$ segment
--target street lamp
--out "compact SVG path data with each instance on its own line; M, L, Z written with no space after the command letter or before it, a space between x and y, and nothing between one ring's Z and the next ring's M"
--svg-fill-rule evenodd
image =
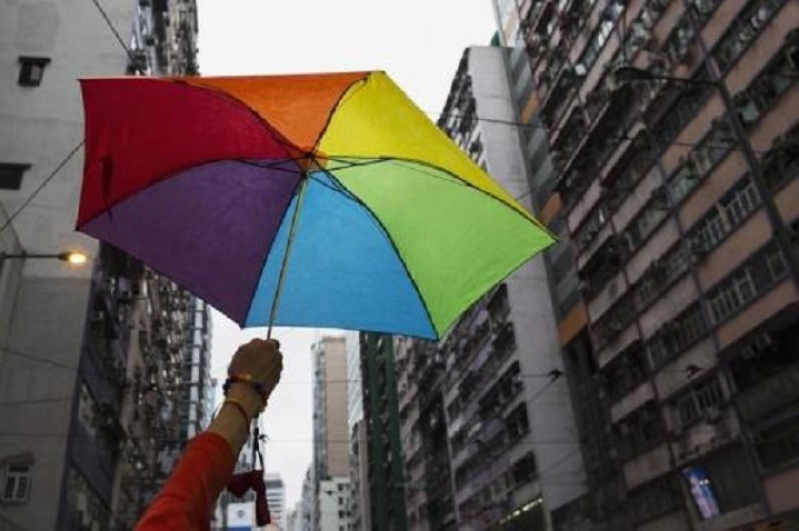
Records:
M53 253L29 253L25 252L17 253L10 253L0 252L0 262L1 262L7 259L18 259L22 260L35 259L57 259L76 266L85 264L87 262L88 258L85 253L78 251L65 251L67 252Z
M799 259L794 248L792 231L785 223L773 199L765 180L759 160L755 154L746 131L737 112L731 95L723 79L691 79L668 76L653 73L647 70L628 65L623 65L615 68L612 75L618 83L628 82L662 80L692 85L709 86L718 90L724 105L725 113L731 129L746 159L751 171L750 175L763 203L764 208L771 224L774 237L787 261L794 284L799 288Z

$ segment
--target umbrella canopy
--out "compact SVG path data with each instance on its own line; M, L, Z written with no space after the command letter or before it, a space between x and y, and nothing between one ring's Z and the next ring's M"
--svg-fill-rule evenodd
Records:
M467 307L554 239L541 225L432 123L383 72L253 77L160 79L135 77L81 80L86 119L86 158L77 229L127 252L201 297L242 326L314 326L387 332L433 339L441 336Z

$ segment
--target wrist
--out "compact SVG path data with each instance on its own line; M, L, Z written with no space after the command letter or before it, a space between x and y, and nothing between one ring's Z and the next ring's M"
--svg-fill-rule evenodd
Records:
M235 400L241 403L249 417L252 419L259 415L265 406L265 402L252 386L245 383L232 383L228 391L227 397Z

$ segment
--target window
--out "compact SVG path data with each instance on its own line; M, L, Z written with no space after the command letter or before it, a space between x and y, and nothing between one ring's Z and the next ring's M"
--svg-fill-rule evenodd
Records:
M640 521L646 519L650 519L670 511L678 507L682 504L682 497L679 483L675 476L671 475L661 477L652 481L637 489L630 494L630 506L633 511L635 520Z
M723 74L730 69L747 48L749 44L755 40L770 18L785 0L751 0L730 25L727 32L715 47L712 54Z
M576 232L574 238L580 249L585 250L593 240L596 235L604 225L608 218L606 208L604 204L600 204L589 214L581 227Z
M615 425L614 429L621 459L627 460L649 449L662 440L659 413L655 404L651 400Z
M0 190L20 190L22 179L24 172L30 168L30 164L0 163Z
M708 458L697 463L692 467L703 468L706 472L705 489L713 493L718 503L718 511L724 513L756 503L759 498L757 490L757 480L753 475L742 447L735 445L731 445L715 453Z
M743 125L747 127L753 126L763 114L767 112L780 96L796 83L796 76L791 75L791 66L787 55L782 51L777 56L749 86L734 96L733 101Z
M580 58L579 63L584 66L586 70L590 70L613 31L614 27L614 19L618 17L618 13L610 9L609 15L604 16L600 22L596 31L587 45L585 50Z
M768 288L786 273L786 265L781 252L773 241L742 266L737 269L707 295L711 319L715 322L720 322L728 318L744 306L757 295Z
M794 417L786 421L758 432L755 437L758 457L764 469L771 469L799 460L799 419Z
M690 254L683 245L678 243L661 258L653 261L635 287L635 299L639 310L650 302L674 280L688 270L692 259Z
M522 437L528 433L529 429L529 424L527 414L526 404L521 404L505 419L506 429L510 440L514 440Z
M783 182L793 177L799 170L799 127L794 127L790 132L775 139L770 149L764 156L761 163L764 176L769 187L774 188Z
M719 381L717 377L713 377L691 388L675 400L675 408L677 417L681 426L687 426L699 420L705 415L709 415L711 411L717 410L724 400L724 394Z
M531 482L535 477L537 469L535 458L532 452L529 452L515 463L512 467L512 474L514 485L521 486Z
M34 87L41 85L45 67L50 62L50 58L38 57L27 57L19 56L20 70L18 81L19 86Z
M1 499L3 502L14 503L23 503L29 500L31 484L31 470L32 456L27 455L14 458L8 458L6 463L0 469L0 481L2 486Z
M96 428L98 424L97 413L98 407L94 398L85 382L81 386L78 410L78 417L85 430L93 437L96 436Z
M663 324L647 344L650 366L652 370L657 370L703 335L707 330L698 304L694 304L676 318Z
M636 311L634 304L633 298L628 291L605 315L601 317L594 328L596 335L604 341L603 345L616 339L626 328L635 317Z
M667 214L665 210L660 208L656 208L657 199L653 199L644 206L641 213L632 220L624 234L629 253L632 253L637 250L666 216Z
M645 370L643 362L643 349L639 343L635 343L631 348L627 349L611 361L607 366L602 369L602 377L603 387L612 401L618 401L635 388L642 383L645 377Z
M760 202L759 197L753 183L750 179L746 179L732 190L732 192L723 198L721 202L721 206L731 226L737 226L748 214L756 209Z

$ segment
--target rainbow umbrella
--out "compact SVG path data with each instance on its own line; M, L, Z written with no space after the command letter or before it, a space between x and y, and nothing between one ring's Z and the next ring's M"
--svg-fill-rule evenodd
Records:
M140 78L89 79L81 82L86 118L86 161L77 225L80 231L120 248L201 297L242 326L312 326L387 332L437 340L466 308L531 257L552 243L553 238L533 217L439 130L383 72L286 76L170 79Z

